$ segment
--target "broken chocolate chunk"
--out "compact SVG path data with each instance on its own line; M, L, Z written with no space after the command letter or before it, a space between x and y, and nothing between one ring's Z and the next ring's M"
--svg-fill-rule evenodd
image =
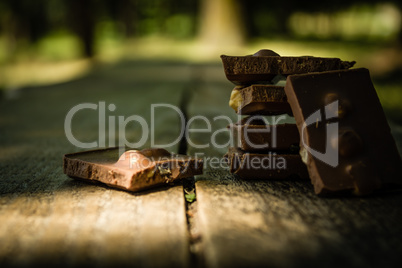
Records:
M229 106L233 108L238 114L245 115L251 115L255 114L264 115L276 115L283 114L287 113L291 115L292 113L291 109L287 101L287 98L283 87L279 86L267 85L251 85L251 86L239 89L237 86L232 91L229 103Z
M135 150L129 150L118 156L122 148L109 148L69 154L64 155L64 173L71 177L81 179L100 182L112 187L134 192L165 184L182 178L191 177L195 175L202 174L203 164L202 159L198 159L183 155L179 155L170 153L164 149L145 149L141 151Z
M335 70L350 69L356 62L341 61L339 58L325 58L308 56L296 57L266 56L230 56L222 55L221 57L226 77L230 81L238 85L246 85L262 83L264 84L271 83L271 80L278 74L284 75L299 74Z
M256 120L251 117L245 118L234 124L228 125L234 138L235 146L245 151L265 151L269 150L273 151L278 150L288 150L293 146L299 146L300 136L296 124L285 124L271 125L265 124L264 120Z
M308 178L308 173L306 167L301 160L300 155L287 152L273 152L259 153L245 152L237 148L230 147L228 152L224 157L228 160L230 168L230 172L244 179L283 179L292 177L303 178Z
M352 192L358 195L366 195L387 184L402 184L401 167L401 159L379 100L367 69L357 69L295 75L288 76L285 88L287 97L294 114L301 138L300 149L303 160L307 165L311 180L317 194L331 194L347 192Z

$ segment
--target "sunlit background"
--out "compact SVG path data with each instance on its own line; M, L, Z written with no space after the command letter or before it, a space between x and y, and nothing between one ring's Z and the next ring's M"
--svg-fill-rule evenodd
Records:
M0 5L0 88L3 95L21 87L52 84L70 80L84 75L98 66L112 65L122 60L172 60L196 63L203 62L219 62L219 54L246 55L263 48L272 49L282 55L306 55L338 57L344 60L357 60L357 67L366 67L370 69L381 100L389 114L397 118L400 113L402 75L402 4L397 0L386 2L373 0L365 1L301 1L293 0L271 1L248 0L38 0L1 0Z

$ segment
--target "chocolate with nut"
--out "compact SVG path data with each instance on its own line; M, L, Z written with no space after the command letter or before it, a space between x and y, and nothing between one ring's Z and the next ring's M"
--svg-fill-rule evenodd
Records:
M277 115L286 113L291 115L292 113L291 109L287 101L286 95L284 91L284 87L279 86L267 85L253 85L243 88L239 87L235 87L232 91L229 103L229 106L233 108L238 114L245 115L251 115L255 114L266 115Z
M352 192L358 195L364 195L370 193L386 184L402 184L401 167L401 160L384 113L367 69L357 69L306 74L288 76L285 88L286 94L294 115L301 137L301 155L307 166L311 180L317 194L331 194L347 192Z
M64 155L64 173L71 177L81 179L100 182L112 187L134 192L165 184L180 179L197 175L202 174L203 164L202 159L196 159L188 156L173 154L163 149L146 149L141 151L133 150L128 150L119 157L120 148L109 148Z
M325 58L308 56L296 57L290 57L272 56L272 54L267 54L270 56L265 56L264 53L259 54L258 52L252 56L230 56L222 55L221 58L227 79L237 85L248 85L258 83L268 84L278 74L286 75L297 74L335 70L349 69L356 63L354 62L343 61L338 58Z

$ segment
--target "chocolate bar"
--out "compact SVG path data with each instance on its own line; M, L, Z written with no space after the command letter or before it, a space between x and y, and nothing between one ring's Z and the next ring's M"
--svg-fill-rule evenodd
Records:
M230 97L229 106L233 108L238 114L247 115L259 114L260 115L277 115L287 113L291 116L292 112L287 100L287 98L283 87L279 86L267 85L251 85L251 86L243 88L238 87L238 86L233 89Z
M402 180L401 171L401 160L381 105L367 69L357 69L307 74L294 75L288 76L285 88L288 100L293 111L301 137L301 153L303 160L306 164L316 193L321 195L348 192L352 192L357 195L364 195L370 193L386 184L401 184Z
M334 70L349 69L355 64L355 62L343 61L338 58L325 58L308 56L296 57L266 56L259 56L258 51L256 56L230 56L222 55L221 58L227 79L237 85L247 85L259 83L268 84L277 74L286 75L319 72Z
M134 192L165 184L182 178L191 177L195 175L202 174L203 164L203 160L193 158L188 156L173 154L163 149L128 150L119 157L120 148L109 148L64 155L63 163L64 173L71 177L81 179L100 182L112 187Z
M257 153L245 152L237 148L230 147L228 152L224 157L229 161L230 172L244 179L283 179L293 177L308 178L307 168L302 161L300 155L296 154L291 154L287 152L275 152Z
M245 151L289 150L299 147L300 136L296 124L287 124L269 125L265 124L264 120L252 117L248 117L234 124L229 125L235 142L235 146Z

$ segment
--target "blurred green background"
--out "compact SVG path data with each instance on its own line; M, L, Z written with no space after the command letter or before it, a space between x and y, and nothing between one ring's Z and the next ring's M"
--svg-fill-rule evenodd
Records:
M344 0L312 1L308 2L293 0L271 1L248 0L37 0L0 0L0 91L3 95L21 87L46 85L63 82L88 74L100 66L111 66L123 60L142 61L177 61L195 64L202 63L220 64L219 54L240 55L252 54L262 48L272 49L282 55L309 55L329 57L339 57L344 60L357 60L357 66L369 68L381 101L389 117L398 122L402 122L402 1L366 1Z

